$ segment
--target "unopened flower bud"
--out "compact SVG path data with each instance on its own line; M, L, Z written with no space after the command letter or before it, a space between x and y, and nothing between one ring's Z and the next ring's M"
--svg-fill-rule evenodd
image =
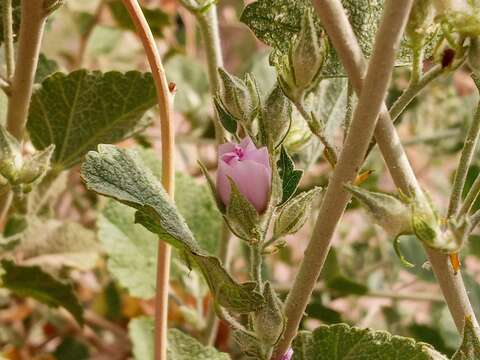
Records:
M2 126L0 126L0 174L4 177L10 182L15 182L17 178L20 169L22 165L22 159L21 148L19 142Z
M263 294L265 301L265 305L254 314L253 325L257 337L266 348L270 348L277 343L283 333L285 326L285 318L282 311L282 304L268 281L265 285Z
M295 83L298 88L305 89L312 87L321 70L323 63L326 43L315 26L313 14L313 10L309 9L304 12L302 20L300 33L296 39L291 50L291 64L293 71Z
M238 121L248 124L252 121L258 109L260 102L254 79L251 75L247 74L244 81L232 75L231 75L221 68L218 69L221 84L219 94L221 102L226 111L227 111Z
M267 144L270 149L275 149L285 138L290 127L292 114L292 107L291 103L284 93L279 85L276 85L269 95L266 101L262 119Z
M398 236L402 234L410 234L413 232L411 222L411 210L408 204L405 203L393 195L382 193L369 191L357 186L345 185L346 189L369 210L375 221L390 235L396 238Z
M35 153L30 159L26 160L18 174L18 181L25 184L30 184L44 175L50 167L50 162L55 146L53 144L42 150Z
M222 201L227 207L230 201L231 189L229 178L234 182L240 192L255 208L259 214L263 213L266 209L268 203L271 185L271 169L268 152L266 147L258 149L249 137L245 137L240 144L230 142L220 145L219 152L217 179L217 190Z

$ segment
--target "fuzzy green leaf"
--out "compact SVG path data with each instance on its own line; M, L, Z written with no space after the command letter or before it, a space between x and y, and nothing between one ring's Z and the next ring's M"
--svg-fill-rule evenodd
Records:
M283 204L291 198L295 192L297 188L303 174L303 170L295 169L294 163L293 161L283 146L282 145L280 154L280 158L277 163L279 170L279 174L282 181L282 197L281 201L279 205Z
M430 345L423 343L416 343L413 339L402 337L392 335L384 331L376 331L365 329L354 328L344 324L339 324L328 326L321 326L312 332L304 331L300 332L295 339L293 345L294 354L292 360L348 360L352 359L385 360L447 360L447 358L434 350Z
M300 31L302 18L305 10L312 7L310 0L299 0L295 1L285 0L258 0L246 6L240 20L247 25L261 41L272 47L280 53L286 54L291 41ZM367 58L372 54L374 37L380 21L383 8L384 0L341 0L346 11L355 34L364 53ZM323 77L330 77L343 76L343 69L334 50L331 46L330 51L322 72ZM401 48L397 61L397 65L410 63L410 52L405 46ZM319 19L315 16L315 23L318 31L322 31Z
M58 168L68 168L78 163L87 152L93 149L100 143L114 143L120 141L145 128L150 122L143 114L156 103L155 87L151 74L144 74L134 71L123 73L113 71L105 73L94 71L79 70L69 74L57 73L44 80L41 85L33 94L29 112L27 127L34 146L38 149L43 149L52 144L56 145L53 161Z
M228 360L231 358L226 354L218 351L212 347L205 347L193 338L177 329L170 329L168 333L167 358L170 360ZM135 360L154 360L154 342L153 338L154 332L154 322L152 318L144 317L139 317L130 321L129 326L129 334L133 344L133 352Z
M75 295L72 284L62 282L56 279L51 275L45 272L39 266L20 266L9 260L2 260L1 264L3 272L1 276L2 286L10 290L19 296L31 297L51 307L57 307L62 306L72 314L79 324L83 324L83 310Z

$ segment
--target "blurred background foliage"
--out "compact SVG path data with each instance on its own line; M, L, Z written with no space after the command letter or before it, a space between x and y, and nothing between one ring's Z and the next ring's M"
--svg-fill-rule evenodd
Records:
M79 176L78 167L74 167L56 187L56 193L47 201L58 223L52 224L52 231L68 223L73 223L91 236L93 244L79 256L94 256L92 265L82 269L77 266L62 266L54 271L57 275L72 278L85 313L86 327L82 330L63 312L49 309L34 301L12 296L4 289L0 290L0 347L4 359L49 359L68 360L133 358L132 343L127 332L132 332L134 353L140 350L132 319L152 314L155 264L155 236L133 222L133 211L117 203L97 198L86 190ZM400 240L404 256L416 267L406 268L395 256L390 238L372 222L366 213L353 200L336 234L333 247L302 326L311 329L322 323L331 324L341 322L388 331L429 343L444 354L451 355L459 343L459 338L419 242L415 238L406 236ZM212 171L216 166L212 109L201 38L194 17L173 0L144 0L143 5L165 63L168 78L176 83L175 122L177 145L177 203L204 248L212 252L216 251L220 220L196 162L200 159ZM68 72L81 68L105 71L148 70L141 45L120 0L70 0L48 20L37 77L39 82L56 70ZM460 69L456 74L434 81L408 108L397 127L420 181L437 204L446 207L454 169L478 96L468 74ZM237 75L253 72L263 93L268 93L275 83L275 74L268 61L269 51L239 19L244 3L233 0L224 0L219 3L220 29L226 69ZM170 324L198 338L205 324L204 312L210 299L204 281L194 272L190 272L176 255L173 261ZM294 123L287 140L288 147L302 167L308 170L301 183L302 190L327 184L330 169L328 163L321 159L319 142L310 135L302 120ZM287 244L269 259L264 271L283 295L288 291L312 228L316 214L314 210L310 222L296 235L287 237ZM480 312L480 234L476 233L462 251L463 273L473 307ZM158 175L159 128L155 121L147 130L126 141L121 145L143 148L142 155ZM375 171L363 186L370 189L396 190L378 152L374 150L363 168ZM389 95L390 104L408 85L408 70L396 68ZM232 261L232 272L238 279L247 279L244 249L237 241ZM216 342L217 349L233 354L238 353L227 326L222 323ZM468 175L469 187L480 172L480 159L478 153ZM0 92L0 120L5 116L5 96ZM30 233L37 239L40 229Z

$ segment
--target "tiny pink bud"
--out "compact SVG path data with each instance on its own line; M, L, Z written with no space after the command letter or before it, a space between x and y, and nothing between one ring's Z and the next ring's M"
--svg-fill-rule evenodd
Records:
M255 208L260 214L264 212L267 207L271 184L271 169L269 161L269 156L266 146L258 149L249 137L246 137L238 144L231 142L226 143L219 146L219 153L217 177L217 191L224 204L228 206L231 190L228 178L231 178L240 192Z
M293 356L293 349L291 348L290 347L280 360L291 360Z

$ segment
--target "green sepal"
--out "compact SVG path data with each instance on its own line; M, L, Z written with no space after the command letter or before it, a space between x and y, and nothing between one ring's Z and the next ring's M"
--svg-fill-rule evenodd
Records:
M214 97L214 103L216 111L217 111L218 117L222 124L225 129L229 132L235 135L237 130L237 123L236 119L225 110L222 105L220 100L216 97Z
M231 191L230 200L226 210L226 217L228 224L237 235L242 239L252 243L258 243L261 239L262 233L260 229L260 216L255 208L241 193L233 180L229 176L228 179L230 183Z
M293 161L287 152L284 146L281 146L280 157L277 163L278 168L280 177L282 181L282 197L280 202L278 206L282 205L292 197L296 190L303 174L303 170L295 169L294 163Z

